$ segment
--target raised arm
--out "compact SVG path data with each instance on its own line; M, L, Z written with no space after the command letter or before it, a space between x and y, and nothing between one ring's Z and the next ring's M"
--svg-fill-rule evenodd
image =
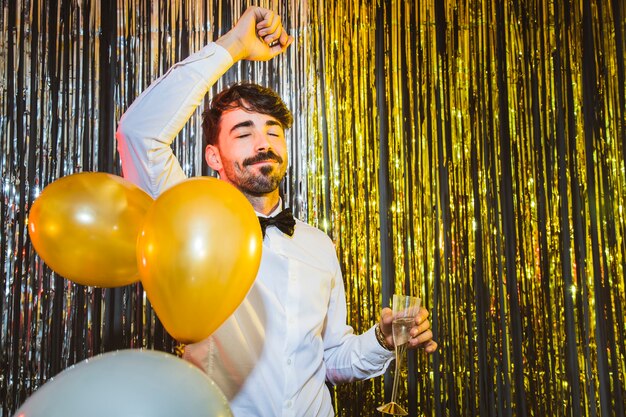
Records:
M187 122L210 88L234 63L240 60L268 60L286 50L293 40L284 30L278 16L271 11L257 7L249 7L231 30L217 40L173 66L138 97L121 118L116 135L124 176L145 190L154 197L158 196L161 192L186 178L181 166L173 154L170 145L178 133Z

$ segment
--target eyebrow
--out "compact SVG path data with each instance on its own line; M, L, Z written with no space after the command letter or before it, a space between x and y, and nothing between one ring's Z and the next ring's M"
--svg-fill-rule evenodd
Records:
M245 127L249 127L253 126L253 122L251 120L247 120L247 121L242 122L235 125L230 129L230 133L239 128ZM267 126L277 126L282 127L281 123L275 120L267 120L265 124Z

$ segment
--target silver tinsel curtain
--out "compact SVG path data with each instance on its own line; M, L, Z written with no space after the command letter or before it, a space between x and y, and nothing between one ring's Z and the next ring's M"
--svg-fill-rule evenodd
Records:
M282 192L299 217L327 232L335 240L346 283L350 323L360 332L372 325L394 291L420 295L431 312L434 333L441 347L435 356L411 353L401 400L409 404L410 415L463 416L563 415L586 416L624 416L626 405L626 339L625 314L626 94L625 57L626 6L623 0L521 0L362 1L280 0L254 3L278 10L296 41L287 54L269 63L241 63L230 69L210 94L237 80L250 80L276 89L295 113L295 124L289 135L291 165ZM0 236L0 398L2 415L9 416L34 390L71 364L106 351L143 347L172 352L176 344L161 326L139 284L113 289L85 288L56 275L35 255L25 226L29 208L44 187L59 178L82 170L121 174L114 136L117 121L136 96L174 63L227 31L249 2L212 0L0 0L0 148L2 232ZM390 390L388 376L335 388L336 414L344 416L372 415ZM175 141L175 151L189 175L210 175L202 161L199 111Z

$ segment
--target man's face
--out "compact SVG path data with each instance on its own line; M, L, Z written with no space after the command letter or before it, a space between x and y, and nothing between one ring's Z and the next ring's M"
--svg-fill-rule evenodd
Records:
M221 178L229 182L245 193L256 196L264 195L276 191L285 174L287 166L287 156L286 143L283 129L277 119L272 116L248 111L244 109L238 108L223 113L219 125L220 129L217 146L207 148L206 158L209 166L220 173Z

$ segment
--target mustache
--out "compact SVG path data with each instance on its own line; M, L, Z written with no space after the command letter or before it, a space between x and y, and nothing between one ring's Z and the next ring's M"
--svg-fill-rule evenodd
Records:
M277 154L270 150L259 153L252 157L244 159L245 160L241 163L245 166L254 164L262 161L271 160L281 163L283 162L283 159Z

